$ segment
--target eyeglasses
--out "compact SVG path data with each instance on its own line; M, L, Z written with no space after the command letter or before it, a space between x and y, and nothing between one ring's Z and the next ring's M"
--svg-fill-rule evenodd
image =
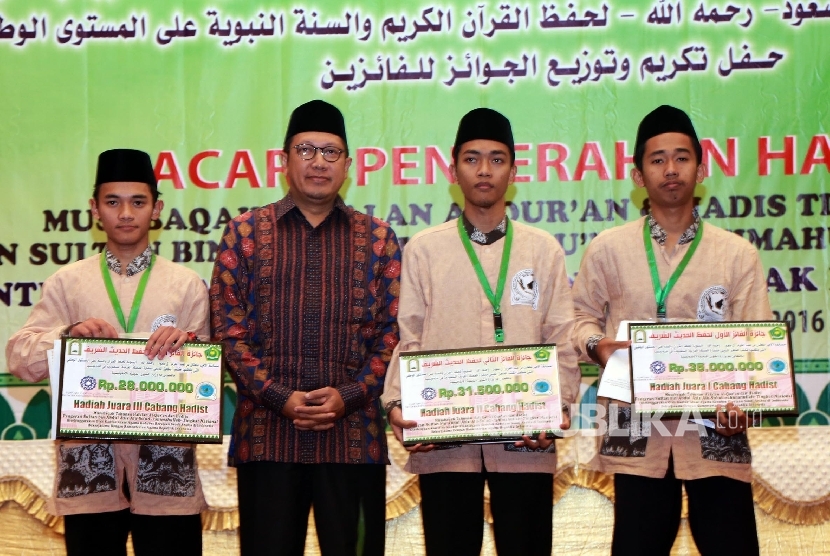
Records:
M311 160L316 156L316 152L319 151L327 162L336 162L340 157L344 150L332 146L318 147L308 144L300 144L293 147L296 150L299 157L304 160Z

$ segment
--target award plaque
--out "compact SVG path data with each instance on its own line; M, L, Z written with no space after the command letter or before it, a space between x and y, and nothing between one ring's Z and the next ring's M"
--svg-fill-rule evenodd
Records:
M542 432L553 434L560 431L561 407L556 345L532 345L528 346L504 346L466 350L405 352L400 355L402 410L403 419L417 421L417 427L403 430L405 444L455 442L504 442L521 440L523 435L532 436Z
M639 413L661 412L669 414L697 412L704 416L713 416L717 406L725 407L728 402L736 403L742 410L766 416L797 415L796 392L790 335L786 323L777 321L764 322L672 323L629 323L630 355L634 410Z
M93 438L221 443L222 351L220 344L195 342L185 344L172 354L150 360L144 353L146 339L110 339L70 337L63 339L60 358L60 381L56 428L56 438Z

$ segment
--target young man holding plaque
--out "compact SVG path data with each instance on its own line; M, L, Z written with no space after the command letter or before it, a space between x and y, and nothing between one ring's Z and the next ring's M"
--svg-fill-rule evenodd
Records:
M459 123L453 154L452 176L464 195L465 207L460 218L415 234L405 249L398 320L402 339L395 354L403 352L533 344L556 344L563 406L567 407L577 398L580 376L571 339L573 312L563 250L550 234L507 219L505 195L516 174L514 142L510 123L500 112L480 107L466 114ZM483 538L485 481L489 486L496 547L499 554L551 555L553 475L556 465L553 439L541 434L535 440L526 435L522 441L496 444L422 445L407 448L411 453L406 469L419 475L426 549L429 555L479 555ZM402 428L413 428L417 423L402 419L400 366L396 356L390 367L382 400L397 438L402 441ZM569 428L568 412L563 411L561 429Z
M28 381L40 381L48 377L47 352L62 335L89 338L115 338L126 332L149 337L144 351L148 358L163 358L196 337L208 338L208 299L206 286L195 272L155 255L149 245L149 229L163 208L149 154L129 149L113 149L100 154L90 209L108 238L104 252L63 267L44 282L41 297L23 328L11 337L5 350L10 372ZM111 441L63 440L57 442L57 474L48 512L65 517L66 546L68 555L105 554L126 555L127 534L131 532L136 555L179 554L201 554L201 512L205 504L197 471L194 445ZM57 395L57 384L52 385L53 395Z
M347 207L339 194L351 165L343 116L335 106L315 99L294 109L287 127L282 158L289 189L285 198L241 215L228 224L221 241L210 288L213 336L225 345L226 360L239 396L233 424L229 463L237 468L242 555L303 554L309 511L313 507L319 542L323 555L355 555L360 512L365 517L364 555L384 554L386 435L378 399L394 346L398 343L396 315L401 253L394 233L388 224Z
M683 321L751 321L772 319L764 272L755 247L738 236L701 221L695 205L694 188L705 177L701 146L687 113L664 104L647 115L638 126L632 174L633 183L647 191L650 213L645 217L599 234L587 248L573 290L576 314L575 341L577 349L604 368L613 351L627 348L631 342L612 340L622 320ZM751 487L750 452L746 436L747 418L737 405L727 404L731 419L723 412L705 426L666 417L648 429L631 426L631 406L615 400L608 413L616 430L600 439L600 451L591 466L615 477L615 521L612 550L614 554L669 554L680 523L682 483L688 496L690 529L701 554L758 554L758 546Z

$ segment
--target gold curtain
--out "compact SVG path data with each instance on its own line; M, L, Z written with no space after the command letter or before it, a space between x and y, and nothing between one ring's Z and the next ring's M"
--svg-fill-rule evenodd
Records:
M753 488L762 554L822 553L830 543L830 427L811 427L780 427L750 430L750 440L753 450ZM63 519L47 513L46 502L55 473L52 441L26 441L22 442L0 442L0 546L12 547L15 554L62 554ZM595 452L595 437L578 436L558 441L559 460L554 481L554 546L556 554L608 554L613 521L613 482L611 477L584 468ZM199 470L209 508L202 515L206 554L238 553L235 469L226 466L226 445L200 445L198 451ZM423 554L419 508L420 496L416 477L403 471L407 452L390 436L390 465L387 482L387 554ZM696 554L685 518L672 554ZM319 554L311 518L306 554ZM491 529L485 522L485 554L494 554ZM492 520L486 505L486 520Z

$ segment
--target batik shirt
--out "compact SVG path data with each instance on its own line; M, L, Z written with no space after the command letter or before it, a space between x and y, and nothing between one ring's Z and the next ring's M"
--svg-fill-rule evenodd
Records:
M214 339L224 343L226 363L237 386L238 404L234 417L229 459L231 466L251 461L310 463L387 463L386 438L378 400L391 354L399 339L396 320L401 264L397 238L388 224L347 207L338 196L335 207L322 223L313 228L290 197L246 213L230 222L223 235L211 282L211 323ZM345 415L326 431L300 431L280 412L293 391L313 391L330 385L338 390L345 404Z

